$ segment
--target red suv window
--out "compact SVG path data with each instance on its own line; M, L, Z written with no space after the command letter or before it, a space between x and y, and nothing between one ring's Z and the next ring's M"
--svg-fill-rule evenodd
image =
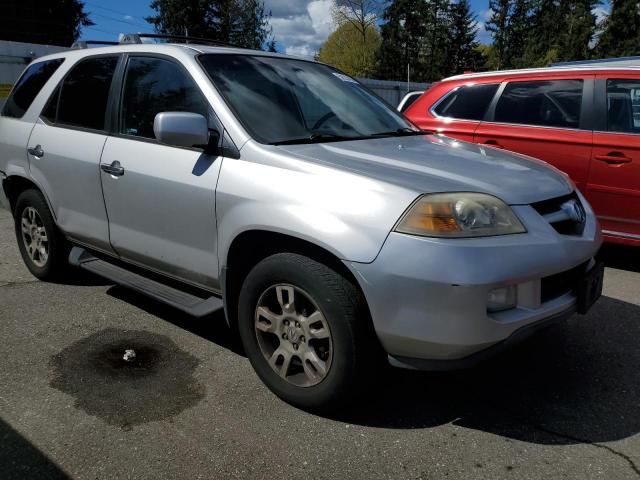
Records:
M498 88L499 84L479 84L475 85L462 86L452 91L435 105L433 111L437 116L450 118L472 120L482 120Z
M496 106L494 118L495 122L529 125L536 125L563 128L579 128L580 123L583 87L584 81L577 79L569 80L554 80L515 82L507 84Z

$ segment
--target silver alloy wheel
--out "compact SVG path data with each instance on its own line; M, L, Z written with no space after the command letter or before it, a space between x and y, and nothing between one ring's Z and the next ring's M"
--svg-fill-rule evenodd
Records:
M49 255L49 245L47 233L43 223L36 209L32 207L28 207L23 210L21 217L21 230L23 242L28 255L33 264L40 268L46 265Z
M328 324L323 314L310 295L299 288L289 284L278 284L270 287L262 293L256 307L255 316L255 329L259 347L264 357L275 372L289 383L302 387L310 387L318 384L326 377L331 366L333 351L332 339Z

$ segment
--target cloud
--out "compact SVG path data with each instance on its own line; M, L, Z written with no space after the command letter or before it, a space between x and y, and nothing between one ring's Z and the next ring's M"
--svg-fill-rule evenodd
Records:
M334 29L332 14L334 0L300 0L293 2L289 0L266 0L265 9L272 12L271 24L273 28L276 41L283 47L286 53L305 57L312 57L318 50Z
M134 17L130 15L125 15L124 18L124 20L130 21L134 20Z

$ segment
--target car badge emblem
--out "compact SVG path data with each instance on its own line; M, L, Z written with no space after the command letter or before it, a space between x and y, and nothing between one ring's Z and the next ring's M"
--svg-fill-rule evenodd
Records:
M584 209L582 205L576 200L572 199L562 204L561 208L567 215L571 220L577 223L581 224L585 222L586 218L586 214Z

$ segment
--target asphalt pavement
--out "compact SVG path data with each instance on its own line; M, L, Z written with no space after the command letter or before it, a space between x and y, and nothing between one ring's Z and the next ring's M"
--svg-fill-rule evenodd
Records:
M617 479L640 478L640 249L606 248L603 257L607 261L604 295L587 316L575 316L566 323L544 331L519 346L473 369L450 373L425 373L391 369L381 373L377 387L355 408L330 417L317 416L289 406L270 393L257 378L220 315L198 320L98 278L77 274L64 284L42 283L31 276L19 257L9 213L0 209L0 479L221 478L451 479L521 479L592 478ZM134 348L138 355L136 368L123 368L120 356L125 348Z

